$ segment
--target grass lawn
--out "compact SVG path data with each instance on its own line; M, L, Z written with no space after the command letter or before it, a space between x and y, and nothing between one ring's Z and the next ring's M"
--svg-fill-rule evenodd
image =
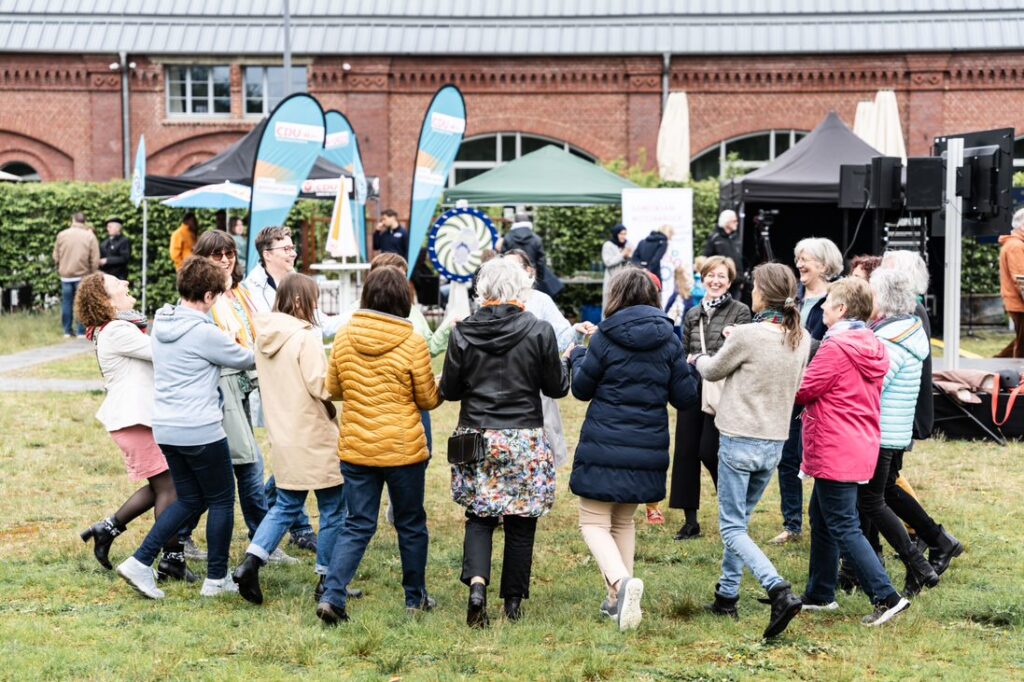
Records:
M0 354L8 354L36 347L60 343L63 339L63 333L61 321L61 313L59 308L52 308L42 312L22 312L5 315L0 318Z
M114 575L99 568L77 532L114 510L134 488L125 476L119 452L93 417L101 398L94 395L0 394L0 611L0 679L282 679L300 676L327 679L733 680L752 679L1020 679L1024 663L1024 599L1022 595L1024 452L1019 444L1008 447L933 441L918 446L905 469L930 511L968 546L937 588L917 598L909 612L890 626L869 630L858 623L870 607L863 595L841 596L838 613L799 616L777 643L765 644L760 639L769 608L755 601L763 593L749 575L745 578L738 622L710 617L699 608L712 596L721 556L712 486L705 475L703 521L706 537L682 544L671 540L681 515L672 510L667 528L646 527L640 514L636 574L646 581L645 620L637 631L623 635L597 614L603 583L576 526L577 507L563 471L555 510L539 524L532 590L525 621L512 625L498 617L497 589L492 589L491 630L473 632L463 625L467 589L460 583L462 510L450 501L443 450L429 468L426 502L432 539L427 581L439 610L412 620L404 613L395 533L383 523L356 578L367 597L350 605L351 624L326 630L313 615L313 556L290 548L302 565L263 570L266 604L257 608L236 597L202 600L196 586L171 585L163 602L144 601ZM807 543L765 550L799 590L807 577ZM779 531L778 493L773 483L753 520L752 536L763 542ZM119 562L139 544L150 522L140 519L114 545L111 558ZM457 405L445 405L434 413L434 435L440 444L455 422ZM585 407L569 398L562 405L572 448ZM237 512L232 564L241 559L247 540ZM902 584L903 568L893 568L894 581ZM495 577L500 574L500 552L495 560Z

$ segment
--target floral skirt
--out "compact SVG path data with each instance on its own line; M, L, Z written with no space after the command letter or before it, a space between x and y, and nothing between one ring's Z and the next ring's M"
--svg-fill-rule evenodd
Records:
M488 443L488 452L483 460L469 464L452 465L452 495L455 502L465 507L469 513L483 517L493 517L509 515L540 517L550 511L555 501L556 475L552 452L541 428L525 429L480 430L459 427L455 434L481 430Z

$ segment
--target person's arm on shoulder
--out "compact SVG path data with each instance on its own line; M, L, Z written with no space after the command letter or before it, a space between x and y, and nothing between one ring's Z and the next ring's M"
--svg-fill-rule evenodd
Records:
M540 329L539 348L541 355L541 392L551 398L561 398L569 393L569 379L568 372L559 352L554 332L550 324L540 324L536 326Z
M462 366L462 351L459 346L457 338L450 338L443 366L440 384L440 392L443 399L449 401L458 401L464 398L464 383L461 376Z
M840 378L838 370L837 353L841 353L834 342L821 343L813 361L808 366L803 379L794 401L800 405L807 405L818 400L830 390Z
M308 332L303 332L298 358L298 364L301 378L308 393L312 398L319 400L329 400L331 396L326 388L327 362L318 334L313 329Z
M579 400L587 401L593 398L605 372L604 362L605 344L603 335L598 331L591 339L589 347L585 348L578 346L573 349L570 358L570 365L572 373L571 389L573 396Z
M110 342L119 354L144 361L153 362L152 346L150 337L137 328L131 322L114 321L104 330L104 335L110 334Z
M201 325L205 333L205 341L199 354L213 364L223 367L241 370L253 369L255 365L253 353L232 340L227 334L220 330L216 325Z
M342 337L336 337L327 362L327 373L325 387L330 399L338 401L344 399L344 395L342 383L338 374L338 367L339 361L338 356L340 352L339 344L342 343Z
M678 410L686 409L694 405L698 402L697 380L686 360L681 344L672 343L671 346L674 357L670 368L669 403Z
M749 356L750 347L742 328L737 328L725 340L718 352L713 357L702 353L696 360L696 367L702 378L709 381L718 381L726 378L736 371Z
M421 336L414 334L408 338L413 347L412 354L411 376L415 403L420 410L432 410L442 403L442 398L432 370L430 357L426 342Z

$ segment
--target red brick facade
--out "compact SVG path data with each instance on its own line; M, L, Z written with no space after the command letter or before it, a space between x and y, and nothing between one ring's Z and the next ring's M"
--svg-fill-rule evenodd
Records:
M381 176L382 202L406 213L414 153L423 113L433 92L444 83L456 83L465 94L469 116L467 136L510 130L563 140L602 159L653 160L661 107L662 65L661 58L430 59L404 58L315 58L308 68L308 89L324 106L345 112L358 133L367 173ZM926 155L935 134L1011 126L1024 135L1024 52L1001 53L733 58L674 57L670 72L670 89L689 92L693 155L722 140L769 129L811 129L833 108L851 125L858 102L885 88L896 91L910 155ZM123 175L120 78L108 68L114 57L5 56L0 67L0 164L21 160L36 168L44 180L106 180ZM133 55L137 65L130 82L131 137L133 146L141 133L146 135L149 171L158 174L176 174L216 154L251 128L257 118L243 116L241 65L233 63L231 117L172 117L167 115L164 65Z

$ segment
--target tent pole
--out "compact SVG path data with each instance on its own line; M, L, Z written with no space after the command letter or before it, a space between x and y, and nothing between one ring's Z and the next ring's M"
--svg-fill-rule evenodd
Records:
M142 250L141 281L141 304L143 314L146 314L147 274L148 256L148 201L144 198L142 202L143 208L143 227Z
M946 179L945 189L945 262L943 296L943 339L944 345L942 366L948 370L958 369L960 345L960 306L962 258L961 247L962 223L962 197L957 195L956 184L958 169L963 166L964 139L960 138L950 138L947 143Z

